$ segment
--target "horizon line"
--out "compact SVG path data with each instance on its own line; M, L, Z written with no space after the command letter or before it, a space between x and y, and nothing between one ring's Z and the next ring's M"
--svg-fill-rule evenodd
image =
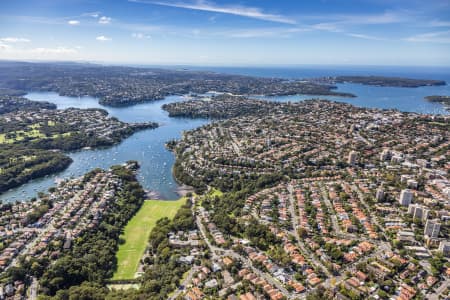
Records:
M295 68L308 66L317 67L328 67L326 66L335 67L377 67L381 68L388 67L413 68L439 68L441 69L450 68L450 65L419 65L371 64L355 64L351 63L347 64L339 63L293 63L287 64L283 63L277 64L260 64L254 63L244 64L226 64L204 63L196 63L176 62L170 63L166 62L162 63L153 63L121 62L115 62L91 60L55 60L33 59L10 59L0 58L0 62L12 62L35 63L52 63L56 64L60 63L87 64L91 64L111 66L123 66L146 67L165 67L163 66L172 67L206 67L229 68L278 68L276 67L285 68Z

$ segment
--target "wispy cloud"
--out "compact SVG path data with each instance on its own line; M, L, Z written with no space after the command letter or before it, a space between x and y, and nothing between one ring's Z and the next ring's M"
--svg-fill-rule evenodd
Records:
M365 26L375 26L399 23L408 22L409 16L403 14L390 12L386 12L379 14L357 15L333 15L313 16L305 17L305 19L313 20L314 19L321 19L326 21L308 26L313 30L326 31L328 32L341 34L352 37L361 39L382 41L387 39L363 33L354 33L353 30L357 29L358 31Z
M11 49L11 46L6 44L4 44L0 42L0 50L7 50Z
M385 13L378 14L356 15L342 15L337 17L341 19L338 23L345 24L375 25L388 24L400 23L405 22L410 20L410 16L404 13L394 12L383 12Z
M439 43L450 43L450 30L446 30L448 31L442 31L425 33L416 35L402 39L409 42L418 42Z
M442 21L438 20L434 20L430 22L430 26L433 27L450 27L450 21Z
M312 29L320 30L339 33L340 32L344 33L348 31L349 28L354 28L357 26L368 26L372 25L374 26L400 23L407 22L411 19L408 15L404 14L389 12L385 12L380 14L352 15L332 15L310 16L305 16L304 19L310 21L315 19L323 21L316 24L311 25Z
M40 58L59 57L67 57L65 56L73 57L73 55L78 53L77 49L75 48L61 46L55 47L49 47L27 48L13 47L12 45L8 45L0 43L0 51L6 54L11 54L26 57Z
M6 37L4 38L0 38L0 42L9 43L26 43L30 42L30 40L25 38L15 37Z
M150 35L142 33L132 33L132 35L131 36L136 39L150 39L151 37Z
M57 47L55 48L35 48L30 50L31 53L38 54L42 54L46 55L51 54L76 54L77 52L77 50L72 48L61 47Z
M370 14L324 14L316 15L312 14L308 15L302 15L298 17L305 22L312 22L329 24L342 25L375 25L390 24L403 23L413 21L417 21L414 15L413 17L410 12L402 11L383 11L385 12Z
M76 20L69 20L67 23L70 25L79 25L80 23L80 21Z
M110 24L112 20L112 18L104 16L103 16L99 18L98 23L101 24Z
M296 24L297 22L293 19L286 16L281 15L277 14L271 14L263 12L260 8L244 6L240 5L227 5L221 6L217 4L203 0L198 0L194 2L187 3L183 2L168 2L158 1L136 0L128 0L130 2L159 5L164 6L180 8L203 11L233 15L268 21L287 24Z
M344 31L335 23L319 23L317 24L311 25L310 27L315 30L319 30L332 32L336 32L336 33Z
M83 13L82 16L88 16L94 18L98 18L100 16L101 12L97 11L95 12L91 12Z
M113 40L109 37L103 36L103 35L101 36L97 36L96 39L98 41L105 42Z
M219 35L230 38L251 38L270 37L274 37L285 38L290 37L294 34L303 32L312 31L307 28L259 28L257 29L247 29L237 30L231 31L219 32L215 35Z
M379 37L364 34L352 33L346 33L348 36L362 39L371 40L379 41L386 40L386 39Z

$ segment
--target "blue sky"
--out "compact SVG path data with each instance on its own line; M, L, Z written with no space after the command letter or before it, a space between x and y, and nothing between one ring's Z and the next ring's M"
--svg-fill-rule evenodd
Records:
M117 0L104 1L92 0L0 0L0 59L41 60L66 60L137 64L235 65L292 65L313 64L330 65L417 65L450 66L450 0L336 0L250 1L234 0L230 1L212 0Z

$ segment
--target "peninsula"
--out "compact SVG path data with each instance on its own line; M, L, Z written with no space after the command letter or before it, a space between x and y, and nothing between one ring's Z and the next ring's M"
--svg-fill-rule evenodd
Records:
M440 103L446 107L446 109L450 109L450 96L434 95L430 96L426 96L425 99L431 102L435 102Z
M15 94L19 91L53 91L62 95L79 97L88 95L99 98L101 104L109 106L122 106L162 99L167 96L192 93L203 94L211 91L215 91L240 95L262 95L273 96L302 94L328 96L355 97L353 94L335 91L336 87L332 85L313 82L309 80L289 80L278 78L270 78L225 74L213 72L186 70L177 70L150 68L139 68L112 66L104 66L92 64L78 64L34 63L17 62L13 63L0 62L0 87L5 91L12 90Z
M43 101L32 101L23 97L10 96L6 95L0 95L0 115L3 114L16 111L24 110L47 109L56 109L56 105L52 103Z
M49 109L40 109L44 107L54 108L53 104L42 102L38 105L34 102L21 98L14 103L18 105L25 105L27 109L0 114L0 193L24 183L31 179L37 178L63 170L73 161L60 151L78 150L84 147L99 147L110 146L119 142L139 130L150 128L155 128L159 125L153 122L139 123L125 123L109 116L105 110L97 109L77 109L71 108L63 110Z
M437 80L417 79L396 77L374 76L339 76L327 78L327 81L331 83L355 83L359 84L368 85L390 87L405 87L412 88L424 86L435 86L446 85L446 82L442 80Z

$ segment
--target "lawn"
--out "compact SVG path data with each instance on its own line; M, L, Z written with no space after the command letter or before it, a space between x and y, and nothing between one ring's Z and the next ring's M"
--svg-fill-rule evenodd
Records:
M25 138L38 139L46 138L45 134L41 133L37 128L36 130L36 126L30 125L31 130L26 131L22 130L15 131L11 132L11 133L13 137L8 137L7 134L0 134L0 144L10 144L24 140Z
M210 192L210 196L214 197L218 196L216 197L221 197L223 194L224 193L219 190L215 188L212 188Z
M178 210L185 202L187 198L180 198L179 200L175 201L149 200L145 201L140 209L137 213L128 223L122 236L125 239L125 243L119 246L119 249L116 255L118 262L118 267L113 277L113 280L134 279L140 260L143 255L147 245L149 236L151 231L155 225L156 221L164 217L173 218Z
M196 206L202 206L202 203L204 199L209 198L220 197L223 195L223 192L215 188L211 188L207 193L200 196L194 194L194 195L196 198Z

